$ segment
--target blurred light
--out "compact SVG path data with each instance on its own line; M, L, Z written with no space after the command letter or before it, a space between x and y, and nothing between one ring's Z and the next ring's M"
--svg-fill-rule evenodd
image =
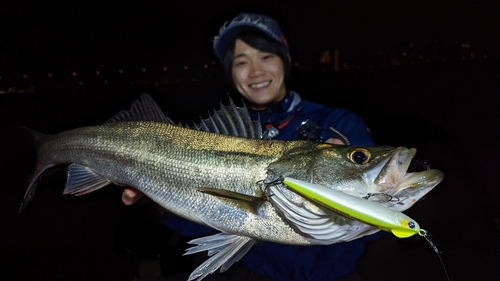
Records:
M141 68L142 73L143 72L146 72L146 68L142 67L144 68Z
M470 48L471 46L471 44L469 43L463 43L462 46L462 48Z
M414 48L413 47L416 45L414 43L410 43L410 47Z
M108 80L104 80L103 82L104 84L108 84L109 83Z
M123 73L123 69L118 69L118 73L121 73L119 74Z
M185 70L189 69L188 68L187 64L186 66L185 64L183 68L185 69L183 70Z
M2 77L0 75L0 80L2 80Z
M82 86L83 85L83 81L79 81L79 85Z
M53 74L49 72L47 75L50 79L51 78L53 77Z
M167 71L168 69L165 65L163 68L163 71Z
M401 54L406 57L408 54L408 53L409 52L405 51Z
M295 65L297 68L299 66L299 62L295 62L294 66Z
M216 63L215 59L214 61L213 59L211 62L212 65L215 65Z
M211 41L213 44L214 40L214 37L211 37L210 39L210 43Z
M96 70L95 74L98 75L100 75L101 74L99 70Z
M203 67L206 69L208 68L208 65L206 64L205 63Z
M72 72L72 76L76 77L75 76L78 74L76 72Z
M28 77L27 74L23 74L22 77L25 79Z

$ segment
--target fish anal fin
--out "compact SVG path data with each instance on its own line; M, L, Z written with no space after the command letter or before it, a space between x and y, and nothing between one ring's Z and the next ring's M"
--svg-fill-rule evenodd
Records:
M99 175L89 168L84 166L75 164L71 164L68 168L68 174L66 186L62 194L68 194L83 195L99 189L111 183L111 181Z
M263 198L248 195L230 191L216 188L204 187L199 187L198 191L217 197L221 200L234 205L239 208L243 208L246 211L256 214L258 209L263 202Z

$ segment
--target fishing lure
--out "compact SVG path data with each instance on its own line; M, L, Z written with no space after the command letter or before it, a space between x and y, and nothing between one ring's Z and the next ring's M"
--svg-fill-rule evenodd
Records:
M282 182L296 192L332 210L348 217L376 227L387 232L392 232L397 238L406 238L418 234L426 239L437 254L440 260L448 280L450 280L438 249L429 238L426 230L420 228L416 221L401 212L393 210L377 203L353 196L349 194L319 185L304 181L295 179L289 177L285 177Z
M401 212L393 210L375 202L356 197L346 193L322 186L287 177L282 181L293 190L313 201L317 202L326 207L332 210L348 217L376 227L387 232L391 232L399 238L404 238L412 236L416 234L423 236L425 235L425 230L421 229L418 223L408 216Z

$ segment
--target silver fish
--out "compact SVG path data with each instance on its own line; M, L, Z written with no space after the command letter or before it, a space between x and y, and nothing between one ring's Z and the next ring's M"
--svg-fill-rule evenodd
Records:
M47 169L56 165L69 164L65 193L80 195L97 190L111 183L136 188L168 211L192 221L219 230L219 234L195 239L189 244L198 244L188 249L187 255L206 250L211 257L190 274L189 280L201 279L218 269L224 271L246 254L256 240L298 245L322 245L348 241L377 232L377 228L347 218L309 200L288 189L280 180L286 176L329 187L362 198L378 198L378 202L394 210L403 211L410 207L443 179L443 173L433 169L412 173L406 172L416 151L412 148L380 146L372 147L343 146L304 141L259 140L260 131L244 112L232 105L228 114L225 107L193 129L173 124L148 95L144 95L127 111L122 111L104 125L79 128L49 136L33 133L38 140L36 168L20 210L33 198L39 176Z

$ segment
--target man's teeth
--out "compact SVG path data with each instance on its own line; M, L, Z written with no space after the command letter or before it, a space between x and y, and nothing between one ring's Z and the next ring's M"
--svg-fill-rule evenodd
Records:
M261 88L268 85L269 83L270 85L270 81L266 81L261 83L255 84L251 84L250 87L253 88Z

